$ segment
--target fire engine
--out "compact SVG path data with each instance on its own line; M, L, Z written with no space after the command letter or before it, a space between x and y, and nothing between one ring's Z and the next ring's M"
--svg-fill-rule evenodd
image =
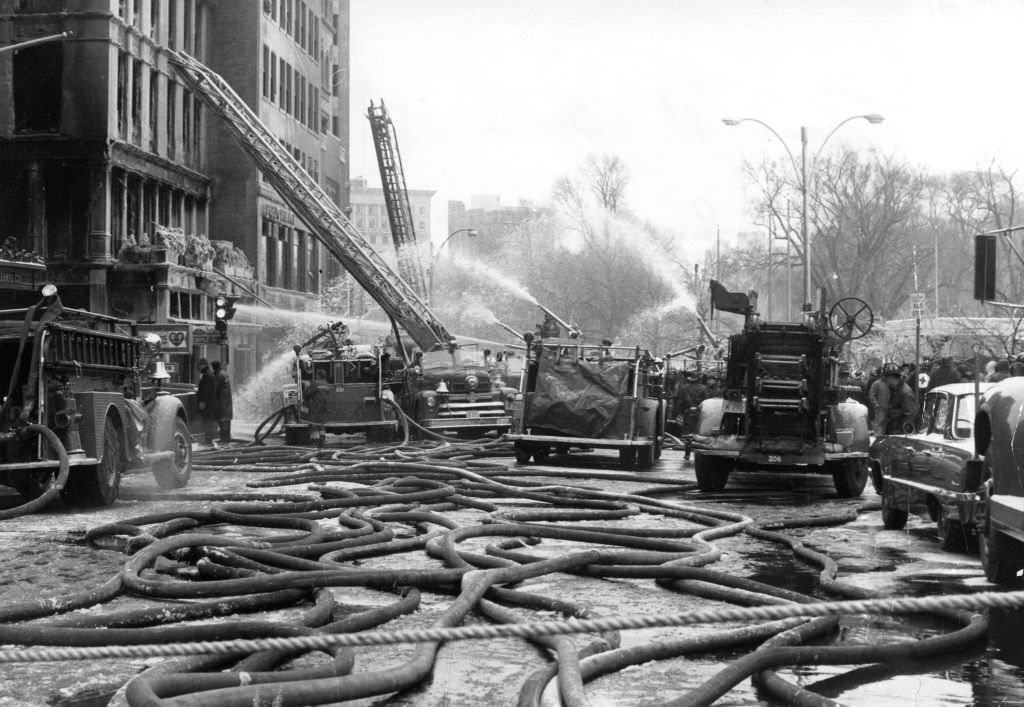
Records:
M191 474L191 437L186 410L180 397L160 390L161 381L168 377L158 351L138 334L134 321L64 307L53 285L44 286L42 299L33 307L0 311L0 391L4 395L0 416L0 483L11 486L30 499L60 491L70 503L85 505L109 505L117 498L121 476L131 470L150 470L162 489L185 487Z
M406 195L396 148L381 158L382 173L396 245L400 250L400 261L411 282L398 275L303 168L224 79L197 60L181 52L170 51L169 57L184 82L220 117L274 189L332 255L387 314L397 335L400 326L411 338L427 365L415 362L399 339L395 350L403 359L401 366L390 365L397 386L380 385L379 392L398 386L401 407L421 427L441 431L452 429L482 431L507 429L511 421L504 411L504 399L492 392L488 372L465 365L468 356L453 350L454 338L425 302L422 275L411 257L415 242L407 205L389 203ZM393 138L389 120L383 120L371 106L370 118L379 150ZM355 421L344 416L345 405L330 407L343 417L294 423L314 426L341 425ZM347 362L341 358L322 361L322 368L336 370ZM395 231L395 222L400 220L402 229ZM470 381L476 379L476 388L471 390ZM335 379L334 386L344 385ZM438 365L446 359L448 366Z
M621 467L648 469L660 458L663 441L666 411L664 396L664 367L640 346L615 346L607 339L598 345L584 343L578 332L546 309L548 320L539 337L528 331L523 337L527 344L526 363L512 412L513 430L506 437L514 442L516 461L524 464L532 460L541 464L552 452L566 453L573 448L600 448L617 450ZM562 338L558 323L570 332L569 338Z
M762 322L756 311L756 294L730 293L717 281L711 281L712 301L719 310L744 315L743 331L730 337L723 396L706 400L699 407L698 432L689 438L698 486L703 491L723 490L732 470L754 471L767 470L830 474L839 497L860 496L868 478L869 425L867 407L848 397L855 389L843 387L840 378L840 350L846 342L866 335L874 320L868 305L857 298L840 299L826 315L823 304L817 312L808 312L800 323Z

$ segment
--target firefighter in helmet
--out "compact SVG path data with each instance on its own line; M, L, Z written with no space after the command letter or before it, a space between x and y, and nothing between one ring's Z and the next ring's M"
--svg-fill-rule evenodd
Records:
M707 385L701 382L699 372L694 370L684 371L684 382L677 392L675 402L675 417L683 435L693 434L698 431L698 415L700 403L709 396ZM685 458L689 458L689 448L686 449Z

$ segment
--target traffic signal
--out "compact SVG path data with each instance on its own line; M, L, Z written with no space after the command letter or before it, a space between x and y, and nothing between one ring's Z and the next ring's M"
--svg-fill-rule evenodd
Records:
M227 329L227 322L232 319L235 314L235 302L238 298L225 295L220 295L216 297L214 304L215 306L214 313L215 329L223 335L226 335Z
M996 263L996 235L976 235L974 298L980 300L995 300Z

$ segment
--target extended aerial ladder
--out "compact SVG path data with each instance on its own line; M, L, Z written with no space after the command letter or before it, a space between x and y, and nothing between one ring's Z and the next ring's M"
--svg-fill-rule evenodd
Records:
M412 216L395 128L382 99L378 107L371 102L367 115L370 122L388 216L400 274L405 281L425 300L429 298Z
M374 299L394 322L403 327L416 344L425 351L442 349L453 337L431 311L417 290L395 273L319 186L306 172L226 81L199 61L181 52L169 51L168 55L182 78L225 123L279 195L309 228L312 233Z

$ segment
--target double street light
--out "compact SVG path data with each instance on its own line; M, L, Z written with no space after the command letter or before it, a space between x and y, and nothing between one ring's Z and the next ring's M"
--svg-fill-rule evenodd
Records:
M757 118L742 118L736 119L726 118L721 121L728 126L737 126L745 122L757 123L772 133L785 149L798 179L801 196L801 237L803 248L804 283L803 287L804 311L810 311L814 308L811 301L812 291L811 263L810 254L810 238L808 230L808 172L807 155L808 133L806 126L801 126L801 159L798 163L792 151L786 142L772 126ZM863 119L872 124L878 124L884 121L884 116L876 113L852 115L838 123L825 137L812 157L810 174L813 176L817 161L826 143L845 124L854 120Z

